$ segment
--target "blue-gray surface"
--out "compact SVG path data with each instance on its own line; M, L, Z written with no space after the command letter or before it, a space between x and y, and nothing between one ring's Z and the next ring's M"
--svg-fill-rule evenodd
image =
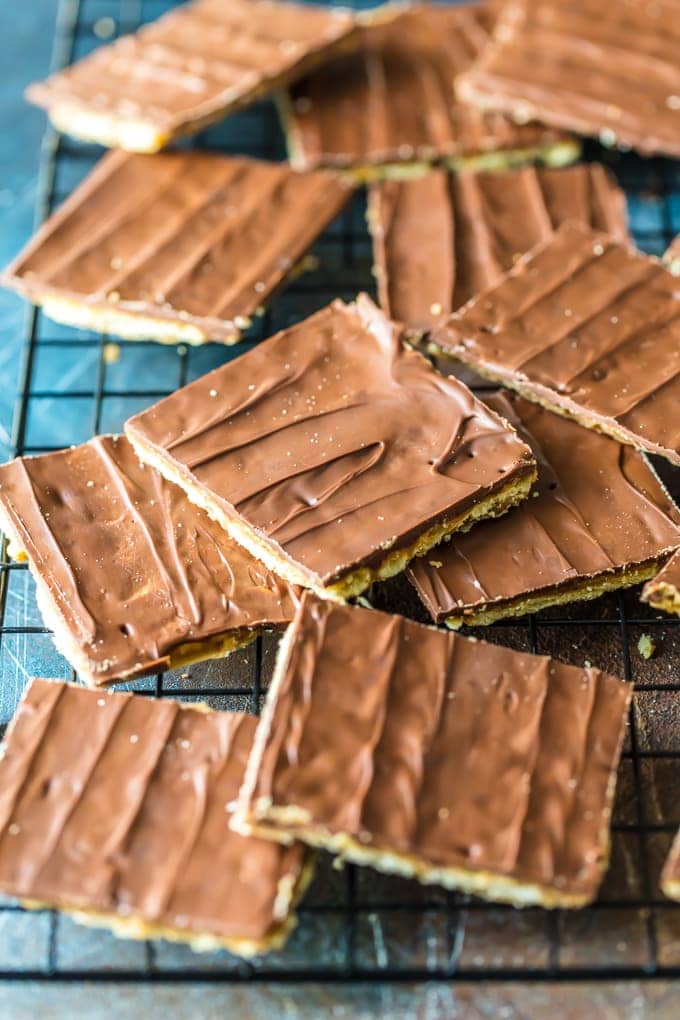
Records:
M0 77L0 247L0 265L4 266L30 235L33 223L41 140L44 130L44 114L22 101L22 91L29 82L46 74L49 68L57 5L56 0L28 0L24 3L13 0L1 0L0 5L0 51L2 67ZM13 294L0 289L0 458L5 459L11 453L10 436L11 422L26 311L24 303Z

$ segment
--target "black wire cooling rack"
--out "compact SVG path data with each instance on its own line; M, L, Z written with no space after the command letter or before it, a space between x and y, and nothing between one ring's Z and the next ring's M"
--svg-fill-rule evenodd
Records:
M636 697L619 778L612 838L612 864L596 904L578 912L517 911L352 867L338 873L325 858L299 913L301 923L284 951L246 964L225 953L198 955L172 944L122 942L105 933L79 927L49 911L26 912L13 902L0 901L0 979L163 981L249 981L553 980L680 977L680 906L665 899L658 888L659 871L680 818L680 623L646 610L632 591L487 629L485 637L580 664L588 661L636 682ZM293 283L274 303L253 334L231 351L215 344L196 349L121 341L55 326L35 310L29 311L12 438L17 454L36 453L85 440L96 431L119 431L126 416L338 296L350 298L360 289L371 289L370 247L361 196L325 233L316 246L319 268ZM37 612L30 574L4 557L0 566L0 722L8 721L29 676L72 677L68 664L57 654ZM271 672L276 642L266 638L227 659L161 675L128 686L158 696L201 697L222 708L258 710ZM659 255L680 227L680 165L594 149L586 154L608 162L627 191L632 229L641 248ZM60 0L53 61L55 68L174 6L162 0ZM272 105L263 103L200 135L191 145L276 159L284 156L283 141ZM36 221L41 222L93 165L99 150L58 137L49 129L43 142ZM397 582L376 595L382 607L418 615L414 598ZM657 653L645 661L636 647L642 633L652 636Z

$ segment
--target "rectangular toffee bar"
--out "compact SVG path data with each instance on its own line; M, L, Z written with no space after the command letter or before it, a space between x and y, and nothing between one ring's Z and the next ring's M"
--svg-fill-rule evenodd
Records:
M0 764L0 891L31 907L49 906L69 914L85 925L107 928L122 937L145 939L159 937L186 943L199 952L224 948L245 957L280 947L295 924L293 909L311 876L312 862L299 845L283 848L262 839L241 837L229 828L229 816L242 781L257 722L255 717L128 694L103 694L56 681L34 680L26 691L8 731Z
M328 51L358 44L352 12L270 0L196 0L183 4L132 35L123 37L27 89L27 98L47 110L54 127L68 134L114 148L153 153L171 140L197 131L300 75L323 60Z
M255 556L284 579L338 599L361 593L373 580L392 576L455 530L467 529L483 517L498 515L525 497L535 476L535 461L514 431L458 381L441 377L423 357L402 344L400 332L364 294L351 306L337 301L130 419L125 430L141 457L178 485Z
M642 254L582 225L568 222L543 243L524 255L500 281L473 299L432 332L428 348L434 353L447 355L553 411L576 419L582 426L606 433L621 442L680 464L680 295L677 280L657 259Z
M608 860L608 832L616 773L631 690L625 683L594 668L579 668L415 624L405 618L327 601L305 592L295 620L284 639L233 822L237 828L284 842L296 839L330 850L349 860L519 906L578 907L594 899Z
M222 529L189 501L182 490L142 464L125 437L102 436L77 447L40 456L21 458L0 466L0 526L9 537L11 554L27 560L35 578L38 604L59 648L87 684L98 686L205 659L221 657L253 640L265 628L283 628L293 616L297 594L225 535Z
M599 597L603 592L635 584L653 576L680 544L680 513L643 455L507 392L484 397L487 403L513 425L531 447L539 467L538 479L529 498L498 521L484 523L412 563L407 574L434 620L452 626L486 624L505 617L523 615L553 605Z
M501 277L520 255L548 237L561 224L570 218L608 233L622 241L628 240L625 196L606 167L593 163L560 169L528 167L507 172L453 174L439 168L412 180L385 180L370 187L368 220L373 240L374 259L380 303L390 317L404 324L411 333L421 334Z
M359 29L359 44L351 53L327 61L309 76L297 82L282 100L290 160L298 168L329 166L348 168L360 178L411 175L415 168L440 160L458 168L499 169L538 158L557 166L577 158L580 147L575 139L537 123L518 125L505 115L480 113L473 105L456 101L453 78L469 67L488 42L494 16L491 4L453 5L423 4L404 10L385 24L373 24Z
M284 165L196 152L168 152L151 156L109 152L3 273L3 282L43 307L45 314L58 321L131 339L154 339L164 342L202 343L211 340L234 344L279 287L295 272L312 243L348 200L352 189L332 173L299 174Z

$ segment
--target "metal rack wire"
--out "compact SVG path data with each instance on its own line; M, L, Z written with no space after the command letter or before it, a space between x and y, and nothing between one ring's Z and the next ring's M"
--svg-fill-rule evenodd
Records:
M680 816L680 623L650 612L629 592L488 629L487 638L582 664L586 659L636 682L637 693L621 769L613 829L612 865L597 903L580 913L518 911L350 867L338 874L325 860L300 912L300 926L284 952L246 965L223 953L198 956L168 943L122 943L107 934L80 928L48 911L27 912L11 902L0 902L0 979L161 981L272 981L553 980L680 977L680 906L662 898L657 875ZM163 348L153 344L119 341L57 327L33 309L27 313L23 362L12 432L17 454L34 453L85 440L96 431L119 431L126 416L330 300L371 288L370 245L364 226L362 198L358 198L317 243L320 269L293 283L273 304L253 334L231 351L220 346ZM67 663L55 652L37 611L29 573L3 556L0 565L0 722L6 722L26 682L31 675L71 676ZM164 674L128 686L158 696L202 697L221 707L258 710L273 663L274 641L264 639L225 660ZM592 149L589 154L608 162L628 192L632 229L641 248L659 254L680 227L680 165ZM61 0L54 50L55 68L174 6L167 0ZM284 156L283 142L272 106L263 103L204 133L190 145L275 159ZM93 164L99 151L48 132L43 143L36 220L40 223ZM418 615L413 597L398 582L379 595L383 607ZM642 632L652 634L658 653L646 662L636 650Z

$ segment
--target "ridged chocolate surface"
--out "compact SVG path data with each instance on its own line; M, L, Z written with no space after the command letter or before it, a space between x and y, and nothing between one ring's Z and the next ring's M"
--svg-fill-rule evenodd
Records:
M625 196L606 169L599 164L582 164L565 169L527 168L507 172L451 174L437 168L423 177L406 181L388 180L370 186L369 222L372 232L380 302L390 317L405 324L410 331L422 332L490 285L511 268L517 257L547 238L554 229L570 218L608 232L623 242L628 238Z
M352 13L293 3L265 0L195 0L176 9L135 33L99 49L91 55L30 88L27 96L34 102L49 109L61 105L106 117L150 124L168 138L193 131L237 106L245 105L272 84L290 79L307 60L343 38L355 26Z
M588 579L651 561L680 546L680 514L640 453L515 396L498 393L485 398L487 403L513 425L532 448L540 473L529 498L498 521L485 522L437 549L435 554L413 561L408 575L435 621L539 592L559 594L560 590Z
M190 494L194 488L212 505L265 540L272 552L302 567L313 583L332 581L358 565L383 559L386 548L415 538L431 524L454 515L534 468L527 447L459 381L441 377L420 354L404 347L398 330L364 294L352 306L337 301L132 418L125 427L144 457L150 452L176 472Z
M290 127L294 161L301 166L378 164L477 154L502 149L513 150L547 145L564 137L540 124L517 125L505 115L480 113L474 106L456 101L453 78L472 64L489 40L493 17L489 5L451 6L423 5L406 11L388 23L361 29L361 46L351 54L334 58L293 86L290 97Z
M294 806L309 813L309 828L350 835L367 849L411 856L432 868L456 868L490 873L589 899L596 893L605 856L611 781L617 763L630 690L623 682L592 667L581 669L418 625L404 618L354 607L334 605L305 593L294 623L293 640L281 686L272 691L262 724L267 734L249 801L250 817L268 817L257 801L271 798L272 809Z
M107 155L4 273L4 281L38 302L51 296L140 316L197 324L209 339L234 339L242 322L270 297L330 220L340 211L351 191L331 173L296 174L286 165L193 152L132 155L116 152Z
M517 263L495 286L483 292L432 332L433 344L476 370L583 422L680 465L680 290L677 279L655 259L643 255L606 236L569 222Z
M238 713L196 711L169 700L156 700L128 694L103 694L54 681L34 680L28 689L8 733L0 769L0 889L9 896L164 925L186 935L205 934L231 938L264 939L287 915L277 916L276 898L281 880L296 881L305 859L299 847L283 848L265 840L240 837L229 828L229 808L238 793L256 727L256 718Z
M595 0L510 0L502 9L495 28L494 42L458 83L458 94L463 99L522 118L537 117L556 126L598 137L608 144L619 143L633 147L646 154L657 153L680 156L680 76L679 45L680 3L676 0L648 2L613 0L605 9Z
M20 547L26 551L32 570L63 625L64 635L56 634L60 647L77 649L84 678L99 685L164 667L171 652L184 642L201 641L239 629L286 625L294 613L295 593L225 535L224 531L189 501L181 489L163 480L152 468L143 466L126 438L98 437L81 446L36 457L20 458L0 467L0 508Z

